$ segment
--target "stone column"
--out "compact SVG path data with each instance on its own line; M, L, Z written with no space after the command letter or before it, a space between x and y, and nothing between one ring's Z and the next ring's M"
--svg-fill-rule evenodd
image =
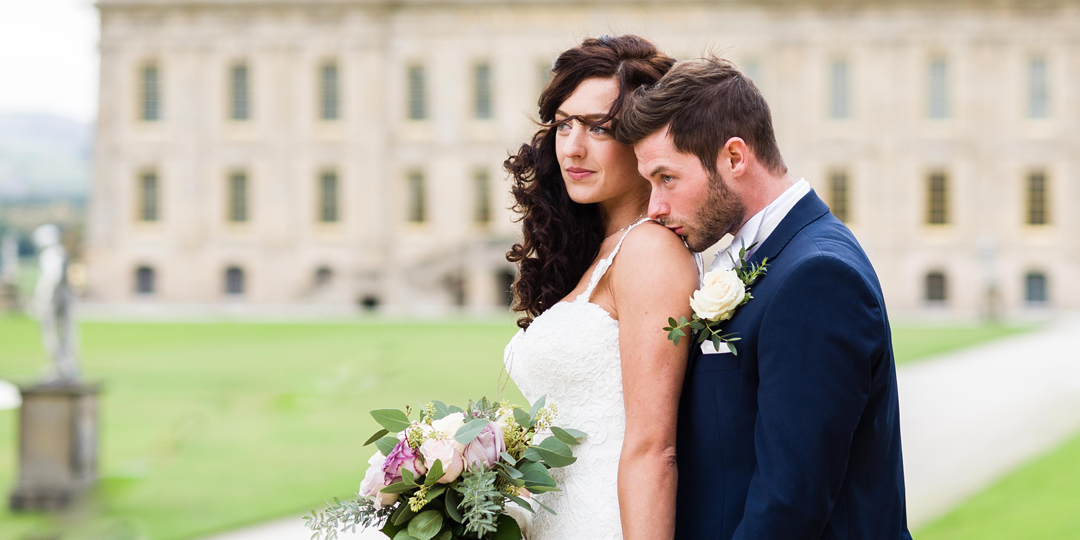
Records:
M98 448L97 399L101 389L100 384L62 381L20 387L22 402L20 417L19 480L9 502L12 511L33 511L62 509L72 504L96 481Z

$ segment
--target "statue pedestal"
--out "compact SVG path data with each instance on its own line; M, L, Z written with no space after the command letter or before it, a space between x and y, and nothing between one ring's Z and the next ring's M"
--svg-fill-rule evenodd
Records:
M20 307L18 292L15 286L0 279L0 312L16 312Z
M62 510L75 502L97 479L98 406L97 399L101 389L100 383L73 382L46 383L20 387L22 397L19 437L19 470L18 483L10 498L10 508L14 511Z

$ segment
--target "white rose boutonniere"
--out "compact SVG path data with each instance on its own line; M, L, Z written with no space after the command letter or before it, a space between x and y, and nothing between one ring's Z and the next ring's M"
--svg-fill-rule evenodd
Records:
M753 298L748 287L761 275L767 272L767 257L759 264L748 264L745 259L747 250L753 248L753 244L748 248L744 246L740 249L738 262L733 260L735 268L728 270L714 270L704 274L702 287L690 297L690 305L694 312L690 320L680 316L678 321L669 316L669 326L663 329L668 332L668 338L677 346L681 338L687 336L687 329L697 335L697 343L703 343L707 340L711 340L715 349L719 350L721 342L725 342L732 353L738 354L733 342L739 340L736 333L724 334L720 331L719 323L729 320L737 309Z

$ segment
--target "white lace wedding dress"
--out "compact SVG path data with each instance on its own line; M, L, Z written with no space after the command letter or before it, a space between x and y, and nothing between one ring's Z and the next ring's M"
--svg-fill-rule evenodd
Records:
M625 421L619 341L619 325L606 310L590 301L593 291L614 260L627 234L647 219L643 219L628 228L610 255L598 263L584 292L571 302L560 302L536 317L527 330L519 331L507 345L504 358L507 371L527 400L533 402L546 394L548 402L558 405L557 426L585 431L587 439L573 448L577 461L570 466L551 470L562 491L533 495L536 499L556 511L555 516L538 507L535 514L526 514L526 540L622 539L617 490L617 474L625 427Z

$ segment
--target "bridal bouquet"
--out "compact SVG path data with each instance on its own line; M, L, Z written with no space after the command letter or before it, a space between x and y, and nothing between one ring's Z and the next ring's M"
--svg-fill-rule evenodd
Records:
M370 459L367 472L354 501L337 500L325 510L305 517L307 527L314 531L312 539L336 539L338 531L355 531L357 527L379 527L392 540L521 540L522 534L516 521L506 511L510 501L531 512L535 510L522 496L559 489L548 470L569 465L576 460L570 449L585 436L584 432L552 426L558 408L541 397L527 412L506 402L492 403L486 397L464 409L435 401L420 409L417 420L410 420L410 408L371 411L372 417L383 427L364 444L375 444L378 450ZM538 431L552 434L533 445ZM554 514L553 510L534 500L537 505Z

